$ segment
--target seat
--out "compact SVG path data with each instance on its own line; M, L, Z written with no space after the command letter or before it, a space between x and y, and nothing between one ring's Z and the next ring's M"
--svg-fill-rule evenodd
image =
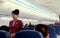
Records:
M50 38L57 38L56 31L55 33L55 28L52 26L50 26L48 30L49 34L50 34Z
M16 33L15 38L43 38L43 36L40 32L29 30L30 31L26 30L23 30L23 31Z
M10 34L8 32L0 30L0 38L10 38Z
M60 35L60 26L54 26L56 34Z

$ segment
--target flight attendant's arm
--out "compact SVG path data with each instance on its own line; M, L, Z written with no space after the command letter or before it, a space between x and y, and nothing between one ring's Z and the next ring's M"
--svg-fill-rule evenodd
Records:
M19 21L19 24L20 28L19 26L20 30L23 28L23 22L21 21Z
M10 27L9 31L11 35L11 38L14 38L16 33L13 33L12 35L11 30L11 25L12 25L10 20L9 25L9 29Z

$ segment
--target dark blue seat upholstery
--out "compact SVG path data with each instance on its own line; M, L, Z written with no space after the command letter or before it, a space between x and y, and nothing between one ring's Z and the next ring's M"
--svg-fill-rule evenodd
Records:
M29 30L25 30L17 33L16 34L15 38L43 38L42 34L40 32L34 31L29 31L31 30L27 31Z
M10 38L10 34L8 32L0 30L0 38Z
M54 26L56 34L60 35L60 26Z
M48 31L50 35L50 38L57 38L57 36L54 28L52 27L54 26L50 26Z

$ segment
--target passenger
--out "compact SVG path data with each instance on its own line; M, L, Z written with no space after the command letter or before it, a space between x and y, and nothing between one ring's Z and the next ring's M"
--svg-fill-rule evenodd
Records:
M30 21L29 26L32 25Z
M35 29L35 25L33 25L32 26L31 21L28 26L29 27L33 29L34 31Z
M31 24L32 25L29 25L27 26L35 30L35 26Z
M28 25L29 24L25 24L24 28L26 28Z
M0 27L0 30L3 30L9 32L9 27L5 25L4 25Z
M43 34L44 38L50 38L49 35L48 31L48 27L46 25L42 24L38 24L35 29L37 31L41 32Z
M13 20L11 22L10 20L9 26L10 28L11 38L14 38L16 32L20 31L23 27L23 22L22 21L18 19L19 14L19 10L18 9L14 9L16 10L12 11L12 14L11 12Z

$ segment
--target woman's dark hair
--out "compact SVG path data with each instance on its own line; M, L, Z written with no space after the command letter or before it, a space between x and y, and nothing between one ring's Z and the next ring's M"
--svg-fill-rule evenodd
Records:
M12 11L12 14L19 15L19 11L20 10L16 9Z
M9 32L9 27L5 25L4 25L0 27L0 30L3 30Z
M48 34L48 29L47 25L42 24L38 24L38 26L37 24L35 30L41 32L45 38Z

